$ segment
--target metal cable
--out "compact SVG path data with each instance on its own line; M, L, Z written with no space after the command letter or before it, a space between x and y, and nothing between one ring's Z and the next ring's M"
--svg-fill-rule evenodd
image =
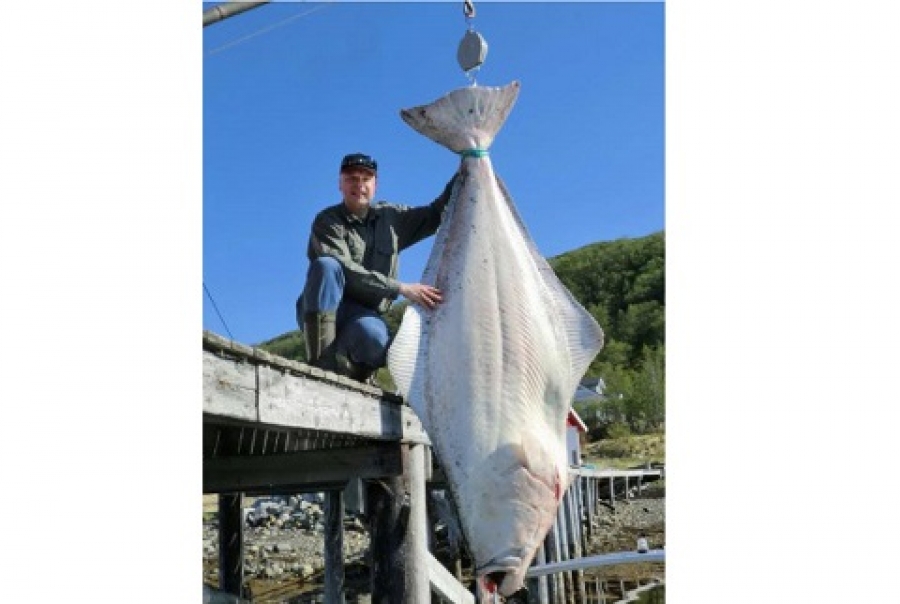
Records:
M222 323L231 340L234 340L234 336L232 334L228 326L218 308L209 290L204 281L203 287L215 311Z
M321 9L330 7L330 4L321 4L303 12L287 18L274 24L237 39L224 45L218 47L206 53L207 57L237 45L245 41L272 30L294 20L301 18ZM332 2L335 0L329 0Z

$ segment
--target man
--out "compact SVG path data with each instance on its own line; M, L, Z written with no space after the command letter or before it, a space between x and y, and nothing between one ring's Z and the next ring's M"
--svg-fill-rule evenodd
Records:
M308 363L365 382L376 369L385 365L390 335L382 316L399 295L430 309L442 302L441 293L436 287L419 283L402 283L397 280L398 256L400 251L434 234L440 225L444 208L449 201L455 175L438 198L427 206L411 207L380 202L372 205L377 185L377 161L361 152L344 156L340 166L339 189L343 197L342 202L321 211L313 222L307 253L310 263L303 292L297 301L297 322L304 332Z

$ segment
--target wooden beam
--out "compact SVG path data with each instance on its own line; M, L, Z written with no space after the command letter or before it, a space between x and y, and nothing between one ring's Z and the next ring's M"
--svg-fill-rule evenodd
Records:
M254 421L258 419L256 404L256 366L246 362L224 359L204 351L203 360L203 410L207 413Z
M406 563L407 571L406 575L407 591L410 603L424 603L430 601L430 574L427 562L430 555L428 547L427 495L426 484L426 463L431 463L424 444L410 444L409 449L408 466L405 473L410 508L409 521L405 537Z
M232 491L251 491L273 489L285 489L313 484L331 484L342 488L354 475L364 479L396 476L401 473L399 443L378 443L364 447L342 448L306 451L287 454L209 458L203 460L203 487L205 493Z
M546 576L526 579L526 583L528 587L528 604L545 604L550 602ZM546 559L545 546L542 544L537 550L533 564L537 566L546 564Z
M342 491L338 490L327 491L325 497L325 587L325 604L344 604L344 581L345 577L343 543L344 530L343 525L343 512Z
M558 522L554 521L553 525L545 538L544 544L545 558L545 564L550 564L560 562L560 556L558 536ZM561 575L554 574L548 583L548 588L551 604L562 604L564 601L563 583Z
M408 519L409 508L405 500L405 485L399 476L386 479L368 482L366 506L370 515L371 600L373 604L406 604L405 575L404 559L401 551L402 539Z
M455 578L432 554L428 553L427 557L428 575L431 588L437 595L445 600L459 604L475 604L474 595Z
M233 494L220 494L218 498L219 524L219 586L221 590L238 597L242 597L244 551L243 546L243 524L242 493Z
M416 414L397 397L367 385L356 383L351 380L257 351L251 359L241 348L241 357L208 350L203 351L203 412L209 416L264 423L287 428L296 428L333 433L343 433L376 440L394 440L431 444Z
M370 395L334 386L326 382L284 372L260 365L259 370L259 421L285 426L299 427L352 434L375 439L403 440L429 443L420 422L410 408L397 403L378 399Z
M425 453L423 444L400 445L404 471L402 476L369 483L368 504L371 520L370 532L371 572L371 600L373 604L417 604L431 602L426 527L425 494Z

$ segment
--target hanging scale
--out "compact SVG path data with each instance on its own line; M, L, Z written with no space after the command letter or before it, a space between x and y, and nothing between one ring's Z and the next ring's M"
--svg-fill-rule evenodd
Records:
M488 48L487 44L483 37L475 30L472 22L476 13L473 0L464 0L464 5L463 10L468 27L466 32L458 47L457 58L459 65L470 79L475 86L474 74L473 71L480 67L485 60Z

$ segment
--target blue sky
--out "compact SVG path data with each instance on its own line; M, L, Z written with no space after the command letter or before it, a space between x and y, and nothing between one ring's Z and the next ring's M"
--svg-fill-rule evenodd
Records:
M305 253L310 223L321 208L338 202L337 168L342 155L359 150L373 155L380 163L377 199L413 205L431 202L457 167L458 157L412 130L398 117L401 108L427 103L470 82L455 59L458 46L468 26L460 2L408 3L284 3L268 4L203 28L203 280L216 306L203 294L203 328L252 345L296 328L293 303L303 285L307 262ZM540 251L549 257L595 242L644 235L664 229L664 3L529 3L477 2L472 26L488 41L488 55L476 78L478 85L501 86L517 79L523 85L516 105L491 149L495 171L505 181ZM401 255L400 280L418 282L434 239L428 239Z

